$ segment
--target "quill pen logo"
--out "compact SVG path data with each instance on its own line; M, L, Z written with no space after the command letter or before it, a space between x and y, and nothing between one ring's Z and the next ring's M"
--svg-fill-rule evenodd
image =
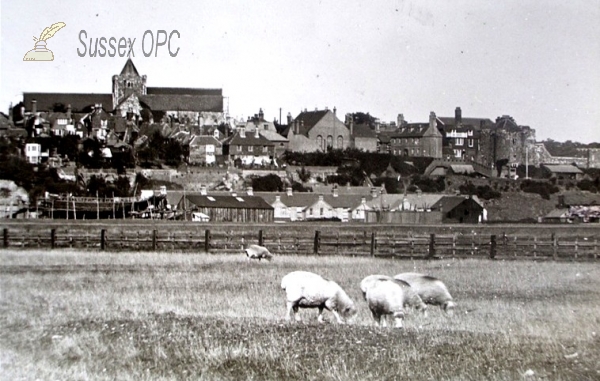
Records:
M57 22L48 27L44 29L39 38L34 36L33 38L35 42L34 48L26 53L22 61L54 61L54 56L52 51L46 48L46 41L55 35L54 34L67 25L63 22Z

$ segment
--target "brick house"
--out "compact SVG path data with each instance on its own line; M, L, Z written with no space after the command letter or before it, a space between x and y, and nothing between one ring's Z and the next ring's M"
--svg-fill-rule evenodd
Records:
M223 142L223 154L228 155L231 160L235 161L239 160L242 165L266 165L272 162L275 155L275 144L265 137L259 134L258 128L252 133L246 133L245 127L241 127L229 138Z
M247 121L241 126L245 128L246 133L254 133L257 129L260 135L274 143L275 157L281 157L286 150L288 150L289 140L278 133L274 122L271 122L264 119L264 114L262 109L260 109L258 114L256 114L252 117L249 117Z
M288 125L282 134L289 140L289 150L296 152L313 152L318 151L325 152L329 149L345 149L351 146L350 132L347 126L336 117L336 110L334 107L333 111L327 110L303 111L292 121Z
M216 156L219 156L223 154L223 144L211 135L202 135L200 136L194 135L190 137L188 145L189 147L189 160L190 164L214 164L216 161Z
M397 156L420 157L425 157L442 158L442 135L438 129L435 113L430 113L430 120L428 124L422 123L402 124L396 131L389 134L389 147L390 153Z

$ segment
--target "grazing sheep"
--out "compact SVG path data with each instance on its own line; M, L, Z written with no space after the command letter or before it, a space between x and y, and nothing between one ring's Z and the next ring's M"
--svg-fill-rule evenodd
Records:
M393 278L404 281L409 284L418 294L424 303L432 305L437 305L441 307L441 309L449 315L452 315L452 311L456 305L453 300L445 284L440 280L434 277L417 273L404 273L396 275L396 276Z
M264 258L270 261L272 260L273 256L266 247L261 246L253 244L251 244L244 250L247 256L247 260L254 259L258 259L259 261Z
M379 280L371 284L366 291L366 299L369 307L376 322L382 327L386 326L385 318L381 319L387 315L392 315L395 321L395 328L402 328L403 325L404 313L403 307L405 302L405 293L403 287L393 280Z
M281 282L282 289L286 291L287 305L287 309L286 320L290 320L293 312L296 321L301 321L298 312L298 308L319 308L318 322L323 322L323 308L332 312L339 323L344 324L343 318L348 319L355 315L357 312L353 302L343 289L333 281L325 279L318 275L310 272L300 271L295 271L284 276Z
M414 289L406 282L389 276L383 275L371 275L366 277L361 281L360 286L362 292L366 301L366 294L367 290L375 284L380 281L392 281L396 283L403 288L404 294L404 307L408 307L416 309L417 311L421 311L425 316L426 314L427 306L421 299Z

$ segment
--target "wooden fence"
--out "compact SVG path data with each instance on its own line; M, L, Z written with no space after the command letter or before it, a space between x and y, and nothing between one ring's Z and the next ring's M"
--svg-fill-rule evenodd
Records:
M343 255L404 258L408 259L473 258L509 259L514 258L565 259L597 259L599 251L597 235L581 234L571 234L559 237L555 234L519 234L514 232L498 234L482 234L473 229L470 233L455 232L429 233L398 232L392 229L371 230L349 229L277 229L241 230L230 230L226 227L212 229L200 226L192 226L186 229L158 229L154 226L136 226L133 230L121 226L93 228L75 225L45 228L26 226L3 228L3 248L65 248L122 251L173 251L242 254L244 245L255 243L266 246L274 255Z

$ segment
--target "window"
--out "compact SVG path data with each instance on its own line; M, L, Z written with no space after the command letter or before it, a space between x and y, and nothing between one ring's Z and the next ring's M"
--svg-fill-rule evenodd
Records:
M469 147L473 147L474 145L474 139L470 138L469 140L468 138L468 145Z
M326 148L323 145L323 137L320 135L318 135L317 138L317 146L322 149Z
M327 135L327 148L330 149L328 148L333 148L333 138L330 134L328 137Z
M323 216L324 214L324 208L321 207L320 210L320 215Z
M269 152L268 151L268 147L267 146L263 146L263 153Z
M414 139L414 144L417 145L419 144L419 139L417 138Z
M253 152L253 146L249 146L248 149L249 152Z
M313 213L313 208L310 208L309 211L309 215L312 215Z
M337 147L338 149L342 149L343 147L343 138L341 135L337 137Z
M469 129L467 132L468 137L469 136L473 136L473 130Z
M237 151L240 152L242 151L242 146L240 145L237 146Z
M460 146L464 145L464 138L456 138L455 143L456 146Z

